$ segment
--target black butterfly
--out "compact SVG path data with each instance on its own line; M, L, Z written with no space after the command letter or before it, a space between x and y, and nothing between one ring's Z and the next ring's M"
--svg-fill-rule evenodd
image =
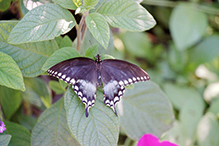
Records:
M107 59L101 60L99 53L96 57L96 61L89 58L81 57L69 59L59 63L51 67L47 72L48 74L58 78L72 85L73 90L85 105L85 114L88 118L89 108L94 105L96 97L96 89L97 89L96 85L101 86L101 77L102 79L103 87L104 101L105 105L110 106L114 111L117 116L115 105L120 99L123 95L125 90L125 86L136 82L149 80L150 78L148 74L144 70L137 66L128 62L122 60L112 59Z

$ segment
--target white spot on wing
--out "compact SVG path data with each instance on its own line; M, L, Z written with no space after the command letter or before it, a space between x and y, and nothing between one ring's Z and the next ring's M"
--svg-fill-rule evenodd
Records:
M75 84L75 79L71 79L70 83L71 82L73 84Z
M61 76L62 74L63 73L59 73L58 76Z
M137 80L140 80L139 76L138 78L137 76Z
M123 83L128 84L128 81L126 80L123 81L125 82Z
M74 89L78 91L79 87L78 89L78 86L74 86Z
M141 76L141 80L144 80L143 76L142 78Z
M132 83L132 79L128 78L130 79L128 79L129 83Z
M86 104L87 102L87 101L86 97L83 97L82 101L83 100Z
M70 77L67 77L66 80L68 83L70 81Z
M121 81L119 81L119 83L121 86L125 84Z
M118 102L119 100L120 99L116 96L114 99L114 103Z
M82 92L78 92L78 96L82 97Z
M133 81L136 81L136 79L137 78L133 77Z
M118 95L120 95L118 96L122 95L122 91L119 91Z
M66 75L62 75L62 78L65 79Z

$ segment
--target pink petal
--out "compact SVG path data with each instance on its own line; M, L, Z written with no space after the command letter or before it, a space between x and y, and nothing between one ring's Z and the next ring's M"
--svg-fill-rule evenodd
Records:
M140 139L137 144L137 146L177 146L179 145L166 141L159 142L159 139L155 136L151 134L144 134Z
M140 139L137 144L137 146L158 146L159 142L159 139L153 135L151 134L144 134Z

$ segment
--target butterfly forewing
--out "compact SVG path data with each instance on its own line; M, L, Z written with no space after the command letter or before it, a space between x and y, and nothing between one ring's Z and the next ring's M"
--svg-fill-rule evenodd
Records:
M102 61L101 70L101 74L103 85L103 92L105 97L104 102L107 105L111 107L114 111L116 114L115 105L120 99L123 95L125 91L125 86L136 82L149 80L150 78L148 74L143 70L139 67L135 65L125 61L113 59L107 59Z
M80 58L75 58L64 61L57 64L50 68L47 72L47 73L64 81L71 84L73 89L77 95L86 106L85 115L88 116L89 108L94 105L96 95L97 74L95 61L91 59L82 57L78 57Z
M91 59L83 57L75 58L64 61L57 64L50 68L47 73L64 81L72 85L74 91L81 100L86 106L85 115L88 116L89 108L93 106L95 101L96 95L96 85L101 86L101 80L102 78L104 98L104 103L112 108L117 115L115 104L119 102L125 91L125 86L136 82L149 80L150 78L146 72L137 66L128 62L120 60L112 59L108 59L101 61L99 55L97 55L97 60L95 61Z

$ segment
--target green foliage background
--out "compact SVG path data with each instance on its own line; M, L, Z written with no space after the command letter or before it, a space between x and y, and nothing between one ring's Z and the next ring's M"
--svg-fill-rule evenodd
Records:
M4 145L103 145L135 145L141 136L146 133L151 133L163 140L167 140L182 146L219 146L219 33L219 1L213 1L194 0L186 1L150 0L70 0L61 1L57 0L46 0L30 1L0 0L0 8L1 14L8 13L11 3L17 4L20 14L24 16L19 20L0 20L0 29L0 117L4 122L7 129L0 137L0 143ZM124 96L118 105L119 116L117 117L110 108L104 105L102 89L98 88L95 106L90 109L90 114L87 119L84 114L84 105L72 90L71 85L67 86L65 82L50 77L44 72L50 67L66 59L82 56L93 58L98 52L102 55L101 59L114 58L126 60L140 66L149 73L151 80L146 82L137 83L127 88ZM66 34L74 28L77 32L75 41ZM84 26L88 30L82 30Z

